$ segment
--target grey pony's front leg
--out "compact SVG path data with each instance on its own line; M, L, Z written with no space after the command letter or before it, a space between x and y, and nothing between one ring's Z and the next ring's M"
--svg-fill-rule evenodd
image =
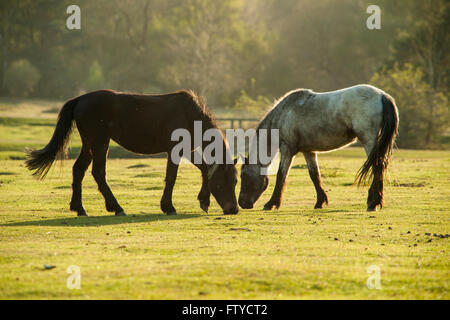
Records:
M208 185L208 168L206 164L202 162L201 164L193 164L201 171L202 177L202 185L199 193L197 198L200 204L200 208L206 213L208 213L208 211L210 204L210 193ZM193 151L191 155L193 160L195 158L194 154L196 153L200 154L197 150Z
M178 164L175 164L169 157L167 161L166 174L165 182L165 186L163 194L160 205L163 212L168 215L176 215L176 210L172 203L172 195L177 175L178 168Z
M271 210L275 206L278 210L279 206L280 208L282 195L288 173L294 157L291 153L288 148L282 145L280 148L280 165L277 174L276 184L272 195L270 200L266 203L263 210Z

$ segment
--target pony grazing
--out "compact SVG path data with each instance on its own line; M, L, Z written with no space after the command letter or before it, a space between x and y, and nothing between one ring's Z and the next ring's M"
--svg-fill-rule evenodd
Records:
M80 216L86 216L81 197L83 178L88 167L93 161L92 174L105 201L107 211L114 212L117 217L126 215L114 196L107 183L105 165L111 138L123 147L135 153L150 154L165 152L169 154L166 171L165 186L160 205L163 212L167 214L177 214L172 202L172 193L178 170L178 163L171 160L170 153L177 142L171 139L172 132L177 129L186 129L194 138L194 122L201 121L203 130L218 129L217 125L201 97L190 91L183 91L162 95L143 95L115 92L108 89L85 94L69 101L62 107L54 133L48 145L40 150L32 151L26 163L28 169L35 170L34 175L40 178L44 178L58 155L65 151L73 124L75 120L82 142L81 152L73 167L73 190L70 208ZM237 174L234 164L222 164L216 163L208 164L202 161L195 164L201 171L203 180L198 198L201 208L207 212L210 204L210 194L212 193L225 214L236 214L238 210L235 189ZM227 141L222 137L223 153L231 157ZM201 151L197 149L191 151L193 155Z
M250 154L258 144L259 129L279 129L279 141L280 163L274 190L271 199L264 205L264 210L270 210L274 207L280 208L283 189L294 156L299 152L303 152L309 171L310 177L315 187L317 195L316 209L328 204L328 197L322 185L318 163L317 154L342 148L358 140L363 144L367 157L366 161L357 174L356 179L359 185L367 180L371 181L367 202L367 211L376 211L378 206L383 207L383 186L385 174L388 166L398 129L399 122L398 111L393 98L381 90L369 85L359 85L331 92L317 93L307 89L300 89L289 92L279 100L258 125L257 133L250 146ZM239 197L239 203L242 208L247 209L251 208L268 186L268 178L263 169L270 164L262 164L259 160L254 164L250 164L247 157L241 169L241 189Z

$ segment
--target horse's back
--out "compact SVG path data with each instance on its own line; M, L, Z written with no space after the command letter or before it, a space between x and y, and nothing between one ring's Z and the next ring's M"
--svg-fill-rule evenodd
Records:
M328 92L318 93L314 93L318 102L321 107L321 112L324 112L328 114L337 121L343 121L347 126L352 128L360 122L376 122L378 124L381 119L382 110L381 97L385 93L381 90L370 85L362 84L339 90Z
M340 148L354 141L360 132L374 128L378 128L381 120L382 111L381 96L384 92L370 85L359 85L353 87L327 92L316 92L306 89L300 89L291 92L281 99L277 106L280 116L278 126L281 130L282 135L288 140L294 141L298 149L302 151L325 151Z
M110 90L101 90L88 93L78 98L78 103L74 113L74 117L80 132L90 136L97 135L107 135L125 148L138 153L154 153L166 151L171 142L171 133L178 128L184 128L188 125L192 125L190 120L197 118L199 111L192 93L184 91L160 95L144 95L118 92Z

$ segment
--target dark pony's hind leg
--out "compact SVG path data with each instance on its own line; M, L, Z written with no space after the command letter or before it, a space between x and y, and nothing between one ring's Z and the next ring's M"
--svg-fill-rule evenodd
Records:
M85 173L90 164L92 160L92 155L90 149L83 143L80 154L73 167L73 179L72 190L73 188L72 199L70 205L70 210L76 211L78 216L87 216L86 212L82 204L82 181L85 175Z
M319 209L323 208L324 204L328 204L328 198L326 193L324 189L323 189L317 157L317 154L312 152L308 152L303 154L307 163L310 177L316 189L317 201L314 208Z
M108 212L115 212L115 216L126 216L126 214L115 198L106 181L106 159L108 151L109 145L109 139L101 144L97 144L94 146L92 146L93 161L92 174L94 178L97 183L99 190L102 194L105 200L106 208Z
M176 180L179 165L173 162L169 156L167 161L166 172L165 182L165 186L162 198L160 203L161 209L165 214L170 215L176 215L176 210L173 205L172 200L172 196L173 190Z

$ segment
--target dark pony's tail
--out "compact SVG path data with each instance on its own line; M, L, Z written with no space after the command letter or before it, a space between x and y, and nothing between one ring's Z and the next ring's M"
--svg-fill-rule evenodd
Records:
M65 153L67 145L73 125L73 110L77 103L77 97L65 103L59 114L57 123L52 137L50 141L43 149L28 151L28 158L25 163L28 169L34 171L33 175L39 179L44 179L52 165L58 156L62 158Z
M357 181L358 185L363 184L367 181L369 182L374 179L379 180L378 182L382 184L384 179L384 173L388 166L398 131L399 121L398 111L393 98L386 94L381 95L382 109L382 120L381 129L379 133L375 144L366 161L357 174L355 182Z

